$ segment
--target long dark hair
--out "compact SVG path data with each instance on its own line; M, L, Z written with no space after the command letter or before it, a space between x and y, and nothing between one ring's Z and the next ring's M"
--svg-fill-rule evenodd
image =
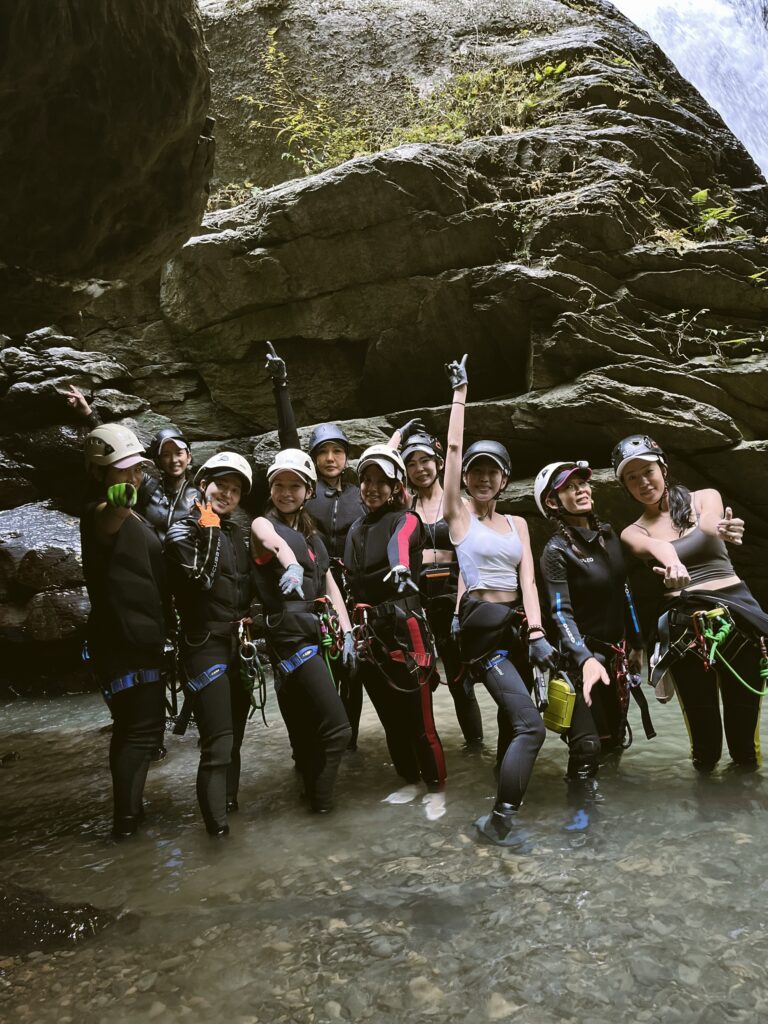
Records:
M695 524L695 520L692 505L692 494L685 486L672 479L665 477L667 490L666 494L671 520L681 534Z
M318 532L317 527L313 518L302 505L297 513L292 514L292 518L297 519L295 524L286 520L275 506L271 499L269 499L265 511L265 517L281 523L295 529L299 532L308 540Z
M588 557L586 553L582 551L572 527L566 522L562 510L553 510L550 517L556 526L558 534L562 536L575 555L582 561ZM589 527L599 535L599 543L604 547L604 537L610 530L610 526L600 521L593 511L586 516Z

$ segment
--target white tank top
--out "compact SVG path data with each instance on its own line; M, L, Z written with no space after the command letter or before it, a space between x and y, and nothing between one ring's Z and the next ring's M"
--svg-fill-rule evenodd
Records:
M463 540L455 545L458 562L468 592L478 590L516 591L519 584L518 569L523 553L522 543L511 516L504 517L509 525L510 533L502 534L482 524L475 516L471 516L469 529Z

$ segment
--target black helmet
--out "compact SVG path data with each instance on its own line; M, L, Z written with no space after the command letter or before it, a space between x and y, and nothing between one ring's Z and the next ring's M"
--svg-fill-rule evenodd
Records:
M412 434L402 449L401 454L404 463L407 463L410 456L417 452L423 452L429 454L437 460L442 463L443 459L442 448L437 439L423 432L419 431Z
M491 440L485 440L472 443L464 453L462 460L462 472L466 473L472 463L481 457L487 457L494 461L501 469L505 476L509 477L511 473L511 461L510 456L505 446L498 442Z
M349 439L341 428L336 423L321 423L314 427L311 434L308 447L310 455L313 455L316 449L323 444L330 442L335 442L345 449L345 453L349 453Z
M623 439L614 447L611 457L611 461L616 477L621 480L622 473L627 463L634 459L641 459L648 462L657 461L663 466L667 466L665 453L657 443L647 435L629 435Z
M184 436L181 430L174 426L160 429L154 436L148 447L148 454L153 460L157 460L164 443L169 440L175 441L178 445L190 450L189 443Z

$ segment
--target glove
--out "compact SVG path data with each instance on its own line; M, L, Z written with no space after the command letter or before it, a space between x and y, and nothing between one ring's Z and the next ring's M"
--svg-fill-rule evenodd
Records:
M528 653L530 664L543 670L556 667L557 659L557 653L555 649L543 635L534 639L528 641Z
M198 522L200 527L205 528L211 528L220 527L220 517L213 511L211 502L208 502L204 505L200 502L196 500L194 505L198 508L200 515Z
M137 500L137 490L131 483L118 483L110 486L107 491L107 504L113 508L133 508Z
M400 427L399 431L401 438L401 446L405 445L412 434L417 433L427 433L426 428L419 418L413 418Z
M451 639L456 643L458 643L460 630L460 620L458 614L454 614L451 621L450 632Z
M449 379L451 386L454 390L468 384L468 379L466 369L467 355L466 352L462 358L461 362L455 361L445 364L445 369Z
M356 674L358 667L358 659L354 637L352 631L345 631L343 637L343 645L341 654L342 658L342 664L348 671L351 676Z
M271 342L267 342L267 354L265 367L269 373L273 381L283 382L287 380L287 370L285 362L282 358L278 356Z
M291 563L285 570L280 578L279 585L282 594L286 596L293 592L303 599L304 595L302 584L304 577L303 571L298 563Z
M383 582L386 582L391 579L392 583L395 588L398 595L403 594L408 587L418 593L418 587L411 578L410 569L403 565L397 565L385 576Z

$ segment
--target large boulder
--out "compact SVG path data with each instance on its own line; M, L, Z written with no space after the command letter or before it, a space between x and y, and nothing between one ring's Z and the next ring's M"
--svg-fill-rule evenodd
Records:
M214 153L207 118L210 95L208 59L195 0L137 0L129 4L95 4L88 0L49 0L42 9L23 0L9 0L0 15L0 36L4 39L0 84L0 179L4 188L0 221L0 329L17 331L49 323L61 313L81 308L104 288L103 280L140 279L160 266L197 227L204 208Z

